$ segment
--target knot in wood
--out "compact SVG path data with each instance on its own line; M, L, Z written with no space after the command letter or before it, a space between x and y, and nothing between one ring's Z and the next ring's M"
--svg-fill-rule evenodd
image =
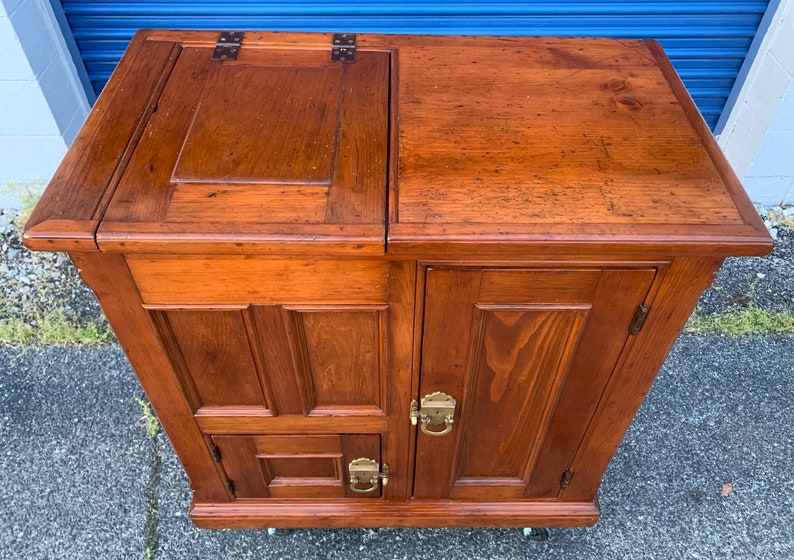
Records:
M642 108L642 103L634 98L626 97L622 97L616 100L617 105L621 108L631 110L638 110Z

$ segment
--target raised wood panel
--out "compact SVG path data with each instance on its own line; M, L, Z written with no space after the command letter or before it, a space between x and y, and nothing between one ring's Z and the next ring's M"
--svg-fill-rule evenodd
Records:
M462 396L461 420L457 427L460 431L454 464L453 487L449 495L456 498L489 499L520 498L526 493L526 480L531 472L558 393L580 335L588 309L543 308L539 309L528 307L500 308L477 306L476 328L471 363Z
M303 393L307 396L311 415L369 414L382 412L383 394L386 385L384 356L386 337L383 310L361 310L342 308L338 309L293 309L289 311L292 324L299 379L304 383Z
M166 324L178 348L178 352L172 352L172 360L181 361L176 368L186 370L188 378L182 382L194 387L200 405L216 406L231 405L257 405L267 408L263 382L257 369L243 311L239 310L172 310L153 312L164 315Z
M375 498L380 496L380 490L365 494L355 493L350 490L349 481L348 463L354 459L365 457L380 462L380 437L376 435L286 435L264 436L216 436L211 438L219 450L222 464L227 475L233 484L235 500L243 500L261 498L350 498L354 497Z
M294 53L293 67L237 65L216 65L211 71L172 176L173 182L235 184L240 183L263 185L330 185L335 161L335 137L339 122L339 110L342 69L341 65L326 65L322 67L307 67L300 64L301 51Z
M217 247L217 252L239 252L244 236L261 251L272 254L295 254L295 243L306 245L319 234L326 253L384 252L388 138L390 53L359 50L355 66L335 63L314 49L248 48L236 63L211 61L212 48L187 44L182 50L157 101L96 233L103 250L146 251L182 251L196 243L194 236Z

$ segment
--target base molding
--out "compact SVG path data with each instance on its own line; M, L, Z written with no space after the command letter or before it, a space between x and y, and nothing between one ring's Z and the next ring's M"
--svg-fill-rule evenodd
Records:
M493 502L455 501L410 501L404 502L360 501L258 500L252 501L225 503L193 502L190 517L198 527L210 529L315 528L367 528L390 527L398 528L469 527L545 527L552 528L593 526L600 516L598 502L547 502L515 501Z

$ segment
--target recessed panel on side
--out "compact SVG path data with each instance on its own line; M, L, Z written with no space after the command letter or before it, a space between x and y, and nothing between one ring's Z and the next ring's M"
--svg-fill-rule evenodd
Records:
M193 403L194 407L205 406L250 406L267 407L267 401L261 377L258 371L253 350L249 341L248 327L244 309L226 310L181 309L153 311L166 345L170 347L171 359L180 375L187 394L197 401Z
M382 414L383 405L385 345L385 309L381 307L366 309L344 308L312 309L289 309L293 333L298 374L303 384L310 410L309 415L337 415Z

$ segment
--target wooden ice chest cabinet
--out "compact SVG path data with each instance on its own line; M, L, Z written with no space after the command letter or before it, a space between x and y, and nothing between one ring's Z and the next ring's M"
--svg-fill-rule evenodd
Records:
M137 34L26 226L25 243L33 250L66 251L97 296L187 472L194 495L190 516L200 527L586 526L600 516L596 495L603 472L688 315L726 255L762 255L772 248L767 232L659 45L653 41L541 38L301 34L248 32L221 37L216 32L142 31Z

